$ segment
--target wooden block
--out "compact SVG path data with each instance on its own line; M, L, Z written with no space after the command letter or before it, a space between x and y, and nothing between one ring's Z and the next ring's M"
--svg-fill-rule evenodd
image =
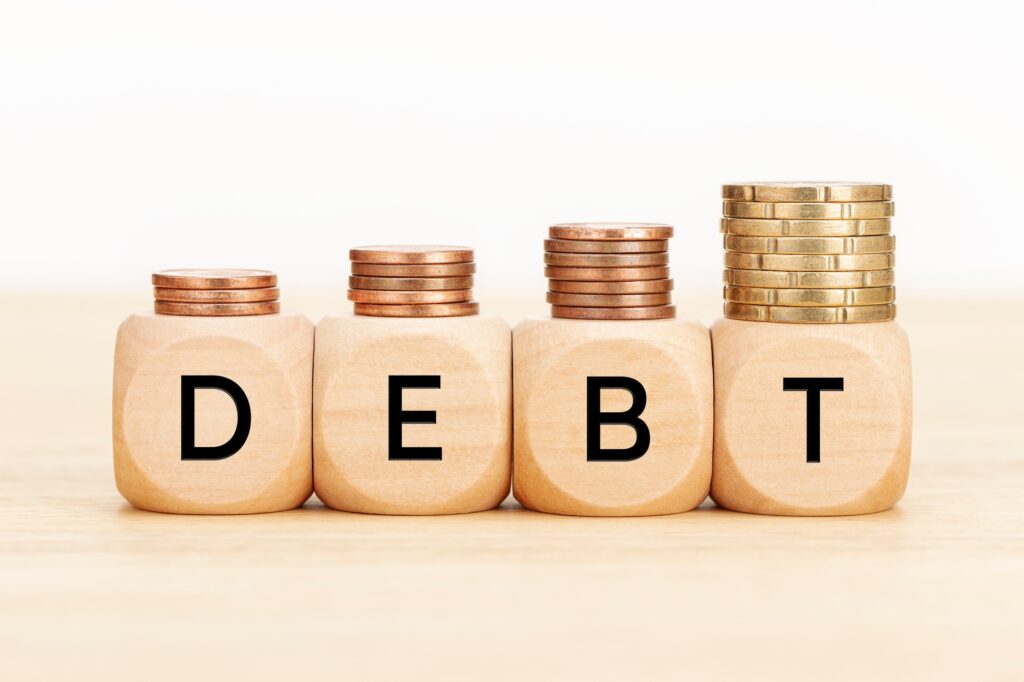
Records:
M305 316L294 314L235 317L189 317L137 314L122 322L116 340L113 406L113 437L116 485L123 496L136 507L154 511L197 514L242 514L287 510L301 505L312 493L311 404L313 325ZM250 416L248 432L243 434L246 411Z
M891 508L900 498L907 483L911 445L912 401L910 350L906 334L896 322L827 325L766 323L721 319L713 325L716 418L712 498L722 507L745 512L786 515L839 515L871 513Z
M499 505L509 492L511 464L511 333L507 322L489 315L440 318L389 318L345 315L327 317L317 325L314 371L314 465L316 494L327 505L340 510L385 514L450 514L487 510Z
M546 319L523 321L513 331L515 415L514 495L523 505L534 510L564 514L598 516L633 516L678 513L694 508L706 498L710 484L713 425L713 382L708 329L699 323L673 319L642 321L605 321ZM616 417L613 413L635 412L642 406L643 412ZM646 433L650 447L643 448Z

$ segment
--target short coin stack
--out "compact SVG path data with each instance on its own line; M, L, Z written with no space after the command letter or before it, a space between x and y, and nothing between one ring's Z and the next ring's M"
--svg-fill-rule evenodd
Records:
M649 320L675 317L675 307L671 303L672 281L669 277L668 239L674 234L670 225L645 223L573 223L553 225L549 229L549 239L545 240L545 275L549 280L547 300L552 306L551 317L596 320Z
M891 233L891 218L894 213L891 185L879 184L832 182L724 184L722 230L725 239L724 313L727 318L751 321L797 323L846 323L887 321L895 318L894 257L895 240Z
M157 314L185 316L205 316L209 317L261 315L279 313L280 307L276 273L264 270L236 269L176 269L157 272L151 276L154 287L154 310Z
M473 276L476 270L473 249L460 246L425 245L361 246L350 250L351 270L348 297L354 304L354 312L358 315L385 317L451 317L479 314L479 304L473 300Z

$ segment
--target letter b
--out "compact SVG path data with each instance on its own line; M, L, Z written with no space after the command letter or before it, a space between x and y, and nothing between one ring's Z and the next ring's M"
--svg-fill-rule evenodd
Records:
M643 456L650 447L650 431L646 423L639 418L646 406L646 392L640 381L627 377L587 377L587 461L620 462L633 461ZM633 428L636 434L636 441L632 446L622 449L607 449L601 447L601 436L600 427L604 424L627 425ZM630 408L622 412L602 412L600 406L602 389L619 389L628 391L632 396L633 402Z

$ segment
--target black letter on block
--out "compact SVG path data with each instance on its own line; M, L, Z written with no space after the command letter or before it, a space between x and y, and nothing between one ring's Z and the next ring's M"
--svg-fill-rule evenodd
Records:
M633 461L643 456L650 447L650 432L648 426L639 417L645 409L647 399L645 389L639 381L628 377L587 377L587 461L622 462ZM636 442L631 447L623 449L605 449L601 447L600 428L602 424L628 425L633 428L636 434ZM633 398L633 405L625 412L602 412L600 408L601 389L621 389L630 392Z
M402 445L402 424L437 424L436 411L402 410L402 389L407 388L425 388L440 389L442 378L438 375L397 375L389 377L388 460L429 460L440 461L442 457L442 447L406 447Z
M821 410L820 397L820 391L844 391L844 381L842 377L836 378L784 378L783 385L783 391L807 391L806 410L806 462L811 463L820 463L820 414Z
M247 440L251 426L251 411L249 402L244 392L238 384L225 377L213 375L202 375L186 376L182 375L181 380L181 460L205 460L210 461L226 459L239 451ZM206 446L200 447L195 445L195 393L196 389L214 389L223 391L231 397L235 405L238 416L235 432L227 442L218 446Z

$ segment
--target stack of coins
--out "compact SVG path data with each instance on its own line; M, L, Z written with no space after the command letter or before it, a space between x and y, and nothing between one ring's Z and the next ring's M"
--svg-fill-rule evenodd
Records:
M280 308L276 273L264 270L236 269L177 269L157 272L151 276L154 287L154 310L156 314L187 316L245 316L278 313Z
M752 183L724 185L721 231L725 234L724 313L727 318L752 321L799 323L845 323L886 321L895 318L894 259L895 238L890 234L894 209L891 186L882 184L831 182L797 182L789 183Z
M386 317L453 317L479 314L479 304L472 300L473 275L476 270L473 249L460 246L423 245L361 246L350 250L351 270L348 297L354 304L354 313L358 315Z
M575 223L554 225L549 228L549 239L545 240L545 275L549 281L547 300L551 305L551 317L598 320L642 320L675 318L675 308L671 303L672 281L669 277L668 239L674 234L670 225L642 223Z

